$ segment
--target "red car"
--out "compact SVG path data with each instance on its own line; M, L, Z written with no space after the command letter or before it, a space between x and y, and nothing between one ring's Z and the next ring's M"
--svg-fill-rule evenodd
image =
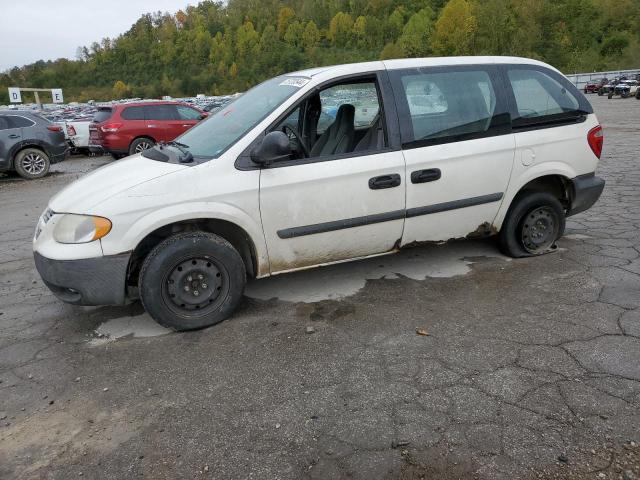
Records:
M601 87L607 83L608 79L604 78L602 79L595 79L591 80L585 84L584 88L584 92L585 94L592 93L598 93Z
M108 152L115 158L119 158L137 153L152 147L157 143L171 141L206 117L206 113L192 106L183 103L167 101L145 101L119 104L100 107L94 117L89 127L89 147L92 152Z

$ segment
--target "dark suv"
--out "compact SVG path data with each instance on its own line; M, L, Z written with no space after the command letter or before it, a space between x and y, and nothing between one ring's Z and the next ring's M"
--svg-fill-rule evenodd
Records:
M44 177L49 172L50 164L64 160L67 156L69 151L62 128L46 119L38 114L26 111L12 110L0 110L0 172L15 171L24 178L31 179Z
M143 101L126 103L100 107L89 127L90 134L89 145L90 150L94 152L106 152L117 158L135 154L152 147L157 143L172 141L208 115L204 112L187 104L168 101Z

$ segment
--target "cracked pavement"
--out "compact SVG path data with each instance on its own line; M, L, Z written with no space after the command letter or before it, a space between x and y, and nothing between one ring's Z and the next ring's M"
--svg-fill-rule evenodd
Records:
M534 478L640 478L640 173L638 159L640 126L629 120L639 116L640 102L591 96L591 100L605 130L605 149L598 173L608 181L602 197L593 209L569 219L557 252L543 257L510 261L499 255L491 242L469 242L417 248L369 262L393 273L396 265L445 258L442 262L468 261L470 272L418 278L403 274L368 277L364 287L343 298L308 302L245 298L236 317L203 331L95 342L96 330L110 320L131 321L144 316L139 303L124 307L76 308L57 301L42 284L33 265L30 242L37 219L50 196L78 176L110 160L106 158L73 159L53 167L56 174L34 182L0 177L0 424L0 478L46 479L91 478L184 478L375 479L462 478L493 479ZM292 285L304 279L361 276L361 269L337 266L289 276ZM416 335L416 328L427 329L428 336ZM289 288L281 280L274 290Z

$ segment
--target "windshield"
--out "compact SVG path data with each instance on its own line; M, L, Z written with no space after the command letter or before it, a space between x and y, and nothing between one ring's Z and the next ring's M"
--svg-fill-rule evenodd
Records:
M225 107L191 129L177 139L181 143L196 157L217 158L243 136L309 81L309 78L280 76L269 80L253 88Z

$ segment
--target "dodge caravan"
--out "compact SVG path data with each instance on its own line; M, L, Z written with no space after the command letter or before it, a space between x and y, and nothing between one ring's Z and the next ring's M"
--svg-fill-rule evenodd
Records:
M247 277L260 278L306 268L389 253L412 244L465 237L496 235L501 250L512 257L537 256L551 251L564 230L565 218L590 208L600 196L605 182L594 174L603 146L603 133L588 101L559 71L539 61L507 57L468 57L395 60L317 68L279 76L260 84L176 139L95 171L73 183L52 198L37 225L33 243L36 266L47 286L63 301L80 305L123 304L139 297L148 313L161 324L180 331L214 324L230 316L241 300Z

